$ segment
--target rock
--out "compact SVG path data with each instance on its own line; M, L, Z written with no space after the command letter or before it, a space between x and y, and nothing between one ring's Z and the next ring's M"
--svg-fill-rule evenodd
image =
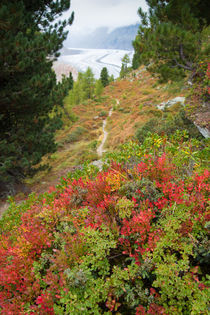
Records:
M162 102L161 104L157 105L157 108L160 110L165 110L163 109L168 108L172 106L177 103L181 103L183 106L185 102L185 97L176 97L176 98L169 100L166 102Z
M210 136L210 104L208 103L203 103L201 107L197 110L200 110L192 116L194 116L192 119L194 123L194 124L198 129L201 134L206 138L209 138Z
M203 128L199 126L194 122L195 126L197 127L199 131L205 138L209 138L210 136L210 132L208 128Z
M99 168L100 172L101 171L104 163L102 160L98 160L91 162L91 164Z

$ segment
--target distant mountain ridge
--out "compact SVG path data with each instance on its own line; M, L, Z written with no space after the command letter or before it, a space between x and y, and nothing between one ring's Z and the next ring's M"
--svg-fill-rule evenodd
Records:
M110 32L108 28L106 27L97 28L95 31L87 35L78 37L74 35L69 37L64 44L66 46L72 48L89 48L96 49L94 48L103 49L116 49L129 50L133 50L132 43L136 36L139 27L139 23L134 25L125 26L117 28Z

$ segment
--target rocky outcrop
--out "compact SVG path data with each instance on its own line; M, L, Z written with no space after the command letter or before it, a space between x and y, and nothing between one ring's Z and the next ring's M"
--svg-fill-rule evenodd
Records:
M210 130L206 128L203 128L199 126L195 123L194 123L196 127L197 127L199 131L205 138L209 138L210 136Z
M163 109L168 108L172 106L177 103L181 103L183 106L185 102L185 97L176 97L173 99L169 100L166 102L162 102L161 104L157 105L157 108L160 110L165 110Z
M195 125L203 136L206 138L209 138L210 136L210 104L203 104L203 105L200 109L200 110L196 112L193 116L193 120Z

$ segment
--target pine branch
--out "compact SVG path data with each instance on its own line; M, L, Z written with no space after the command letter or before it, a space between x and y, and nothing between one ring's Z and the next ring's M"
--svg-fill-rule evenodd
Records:
M173 61L177 64L175 65L186 70L192 71L193 69L194 68L184 65L180 64L177 60L178 59L174 58Z
M181 59L186 65L192 69L193 63L188 61L184 55L183 49L183 45L181 43L179 49L179 54Z
M38 18L37 16L36 26L38 26L41 22L42 18L44 14L44 11L42 11L39 16Z

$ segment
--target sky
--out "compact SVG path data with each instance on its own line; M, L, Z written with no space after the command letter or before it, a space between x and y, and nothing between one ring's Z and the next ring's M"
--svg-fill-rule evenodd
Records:
M106 26L111 30L117 27L133 24L140 22L140 19L137 13L138 8L142 7L143 11L147 9L147 6L145 0L71 0L71 8L70 12L75 11L75 17L73 25L71 26L69 30L72 35L80 34L84 34L92 31L99 27ZM64 14L64 18L69 17L70 13L67 12Z

